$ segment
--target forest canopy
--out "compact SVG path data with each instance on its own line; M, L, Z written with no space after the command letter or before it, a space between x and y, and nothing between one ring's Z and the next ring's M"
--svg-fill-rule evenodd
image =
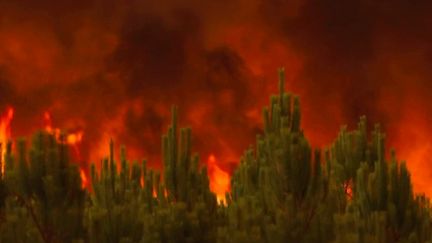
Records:
M270 97L270 105L263 108L263 134L257 134L255 143L245 151L231 179L231 191L226 193L226 201L221 203L210 189L207 169L200 161L198 154L192 154L192 128L178 128L176 107L172 108L172 121L162 138L163 170L159 171L149 168L146 161L129 161L126 155L126 148L121 146L118 161L114 155L116 150L113 142L109 143L110 153L101 162L90 166L89 190L83 188L78 166L71 161L64 138L57 139L47 132L37 132L30 141L19 139L2 146L4 156L0 160L5 167L0 179L0 242L105 242L109 243L148 242L336 242L344 243L355 242L410 242L415 243L432 242L430 205L428 197L414 194L406 163L397 159L395 151L387 151L385 147L385 136L378 125L368 129L366 117L360 118L356 129L350 131L343 127L332 144L322 149L313 149L301 128L301 113L299 97L284 91L284 69L279 69L279 93Z

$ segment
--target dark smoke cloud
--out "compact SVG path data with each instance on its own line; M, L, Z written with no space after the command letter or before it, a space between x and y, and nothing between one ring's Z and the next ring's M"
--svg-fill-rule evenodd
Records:
M182 10L174 13L172 22L154 16L144 15L136 15L127 20L122 28L120 42L109 65L124 78L125 92L129 98L135 98L141 108L137 111L131 107L126 113L125 122L125 130L122 140L133 146L142 146L152 154L160 155L160 143L153 142L159 140L169 117L167 111L172 103L179 106L181 122L185 124L191 124L196 135L194 139L195 149L201 152L205 156L213 152L226 150L227 145L220 138L221 134L229 141L234 151L241 151L246 146L243 139L239 144L238 139L231 139L232 130L239 129L244 134L248 134L247 119L242 111L250 107L251 103L247 97L250 93L248 82L252 79L243 60L235 51L224 45L209 50L204 48L200 23L196 15ZM195 110L200 110L199 115L194 115ZM232 117L233 112L239 114ZM253 136L245 135L247 139ZM135 134L132 138L129 134Z
M120 43L114 55L113 65L120 69L121 73L127 78L126 85L127 92L133 95L143 94L145 92L149 93L151 90L164 88L168 89L172 88L176 83L174 80L182 76L182 73L185 68L186 61L185 38L188 33L183 33L177 29L172 29L168 26L164 25L163 21L159 19L140 19L136 17L126 24L121 36Z
M358 1L312 1L304 2L297 16L287 16L278 22L278 30L305 58L305 67L303 71L303 77L309 84L305 96L315 99L317 103L325 104L329 101L341 99L343 103L342 109L345 116L356 119L363 114L372 114L381 83L369 78L369 63L374 59L373 42L374 35L373 20L369 15L367 5ZM271 15L273 11L278 11L279 16L284 16L283 9L277 10L268 6L269 12L264 15ZM317 112L317 118L329 113L329 109L323 109ZM267 1L262 3L267 4Z
M432 117L430 97L431 86L432 40L430 9L432 5L431 1L381 1L305 0L167 1L51 1L0 1L0 109L12 104L17 110L13 128L14 134L27 135L40 126L43 112L49 110L52 114L54 125L67 129L84 128L83 159L101 159L91 154L102 149L110 137L126 145L134 158L148 157L153 165L160 161L160 136L165 130L170 118L170 108L173 103L179 106L181 125L192 125L194 137L194 150L200 152L204 161L211 152L223 163L237 161L244 149L254 142L255 133L261 132L261 107L268 103L268 94L277 92L276 67L287 66L288 89L300 93L304 114L303 124L314 145L324 145L332 140L342 122L353 126L360 115L366 114L372 122L383 122L388 133L399 134L400 124L413 104L427 117Z
M403 1L341 1L311 0L298 3L290 1L275 0L261 2L261 13L265 21L298 52L304 57L304 68L300 77L305 83L298 84L305 89L304 96L308 106L316 107L323 103L322 108L315 111L309 118L316 121L334 111L332 102L336 102L341 111L344 121L353 125L360 115L366 115L374 122L382 122L386 124L394 120L394 115L383 111L382 101L388 94L401 95L405 92L407 88L416 89L417 85L431 90L430 72L424 73L423 77L408 80L387 69L390 65L394 65L401 69L418 67L426 63L421 56L431 52L432 48L431 42L432 32L427 31L431 22L431 18L428 9L432 9L430 1L418 1L414 3ZM411 60L411 65L406 61L413 58L412 52L418 53L417 60ZM297 7L295 13L286 9ZM397 53L392 61L391 53Z
M2 81L2 90L10 96L3 96L2 105L11 104L17 109L17 115L14 123L16 134L29 134L35 128L25 124L29 122L40 128L43 112L48 110L52 113L53 123L61 127L85 127L84 150L92 150L94 141L103 138L104 123L121 123L112 126L113 136L133 148L142 147L150 156L157 154L161 131L169 119L169 107L173 104L179 105L184 117L182 123L193 123L197 127L197 147L202 148L208 153L219 151L221 141L217 124L226 131L230 125L243 128L241 133L247 133L247 127L240 124L246 119L241 111L253 104L246 98L248 90L247 80L251 78L241 57L232 49L220 42L214 49L205 47L205 34L208 26L216 26L231 21L238 12L234 7L238 3L223 2L216 4L197 2L169 2L153 5L137 1L123 2L89 1L76 1L69 3L42 1L35 3L31 1L12 2L1 1L1 7L3 36L11 38L11 42L5 43L4 55L0 55L0 62L10 74ZM198 119L194 112L197 106L201 110ZM228 116L236 110L240 111L238 116ZM22 71L16 70L16 66L26 66ZM16 44L20 49L18 53L12 48ZM221 12L225 12L225 18L218 18ZM138 105L139 110L133 109L132 105ZM212 127L205 133L205 126ZM111 40L115 48L110 49ZM39 61L44 65L38 66Z
M430 125L432 114L430 94L432 87L432 72L430 68L432 48L431 15L432 1L371 1L367 0L355 1L339 1L319 0L297 1L273 0L261 2L260 14L272 33L284 39L303 59L303 68L299 74L300 82L294 84L301 92L305 116L304 125L312 132L306 133L319 144L328 143L339 128L334 124L346 123L353 127L359 116L366 114L370 123L380 122L386 131L388 144L399 151L399 158L408 160L408 166L412 172L415 190L426 192L429 196L432 192L428 184L431 172L428 155L432 150L432 141L424 134L429 134L432 130Z

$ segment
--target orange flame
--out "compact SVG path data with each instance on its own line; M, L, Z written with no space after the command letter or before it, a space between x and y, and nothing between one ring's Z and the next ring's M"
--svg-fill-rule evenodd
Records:
M83 189L88 188L89 188L89 182L87 176L85 172L81 167L80 169L81 185L81 186Z
M58 129L53 129L52 125L51 114L49 112L45 112L44 115L44 127L45 131L51 134L60 134L60 130Z
M225 193L229 191L230 189L230 175L219 167L216 161L216 159L215 155L211 154L208 159L207 163L208 169L208 174L210 181L210 187L211 191L215 193L217 196L218 202L222 202L224 203L226 202Z
M65 135L65 143L73 147L78 156L79 156L79 151L78 146L82 141L82 139L84 134L82 130L81 130L74 132L70 132ZM61 130L58 128L54 128L52 125L51 115L49 112L45 112L44 115L44 127L45 131L51 134L60 142Z
M79 131L75 133L71 133L67 135L66 139L66 143L70 145L74 145L79 144L82 140L83 135L83 131Z
M415 193L424 193L431 198L432 195L432 188L430 185L432 174L430 167L430 163L432 162L430 155L432 152L432 142L430 136L431 132L430 119L422 106L410 103L400 115L399 130L392 142L392 146L396 147L397 158L407 162L407 166L412 176L412 180L413 188Z
M79 147L82 141L84 133L82 130L81 130L74 132L70 132L66 134L65 135L65 139L64 143L65 143L71 147L74 151L78 159L81 159ZM58 128L54 128L52 125L51 115L49 112L45 112L44 115L44 127L45 131L51 134L55 137L58 142L62 142L60 136L61 138L61 130ZM82 184L82 188L89 188L89 183L86 172L83 168L80 168L80 175Z
M10 138L11 136L11 127L10 129L12 119L13 119L14 114L14 110L12 107L8 107L4 115L0 116L0 153L1 159L0 157L1 167L1 174L5 173L4 172L4 166L3 159L6 152L6 150L5 146Z

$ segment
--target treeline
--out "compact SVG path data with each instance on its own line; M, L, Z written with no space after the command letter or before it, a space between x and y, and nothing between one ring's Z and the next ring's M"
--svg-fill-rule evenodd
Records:
M425 196L414 195L408 170L404 162L397 161L394 151L390 152L390 159L386 160L385 137L377 124L370 134L365 117L361 118L355 131L348 131L343 127L331 146L322 150L313 150L300 127L301 115L299 98L284 91L284 71L279 70L279 94L271 97L269 106L263 109L264 133L257 136L256 144L245 152L231 180L231 192L227 193L225 205L218 203L216 197L209 189L209 180L205 166L200 165L198 155L191 153L191 128L177 128L177 110L173 107L172 122L162 140L164 174L146 167L146 161L132 162L127 160L124 146L120 151L120 161L115 160L113 143L110 144L110 153L97 168L91 164L91 191L82 189L79 168L69 161L68 148L65 143L44 132L37 133L31 142L19 139L13 151L10 143L5 146L5 155L2 159L5 169L0 179L0 242L87 242L91 243L168 242L315 242L348 243L352 242L379 243L408 242L417 243L432 242L430 203Z

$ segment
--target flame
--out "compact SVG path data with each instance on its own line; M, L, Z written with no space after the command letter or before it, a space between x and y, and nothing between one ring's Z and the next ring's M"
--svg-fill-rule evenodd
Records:
M83 131L79 131L75 133L68 134L66 138L66 143L70 145L74 145L79 144L82 140L83 135Z
M11 137L11 127L10 129L12 119L13 119L14 114L14 110L12 107L8 107L4 115L0 116L0 150L1 174L5 173L4 172L4 166L3 159L6 152L6 145L8 141Z
M225 193L229 191L230 189L230 175L219 167L217 163L215 155L211 154L208 159L207 163L208 169L208 174L210 181L210 187L211 191L215 193L217 196L218 202L221 202L226 203Z
M403 102L410 97L415 101L413 107L426 107L424 111L416 111L409 115L414 118L421 114L432 117L430 55L432 49L429 32L422 31L430 25L429 11L421 11L396 3L390 12L386 10L386 5L377 5L377 11L355 11L355 5L367 6L368 2L340 5L346 16L334 16L331 6L302 0L274 1L215 1L211 4L192 1L168 1L150 8L142 1L116 1L106 6L105 1L81 1L73 6L73 15L67 12L71 9L44 1L35 8L31 1L9 1L0 8L0 39L0 102L13 102L17 110L23 111L25 117L14 119L14 134L28 134L33 127L30 121L47 105L56 110L63 121L70 121L69 113L74 112L86 128L85 140L92 140L81 151L81 161L97 162L109 153L106 146L111 138L125 144L129 151L135 150L137 160L145 156L152 165L161 167L159 141L165 123L169 118L164 110L172 104L180 106L185 122L193 128L195 142L194 149L205 155L204 160L211 153L217 154L220 167L231 175L231 171L224 167L232 161L233 168L237 165L243 152L255 139L255 134L262 131L261 107L268 104L267 96L277 91L276 68L286 66L286 89L300 95L302 107L302 127L313 148L327 146L335 139L341 124L355 124L359 116L366 115L372 123L379 122L388 128L389 141L395 146L399 158L407 160L416 188L432 196L432 163L428 155L431 150L431 121L421 126L415 121L401 122L398 102ZM77 151L83 135L75 131L64 139ZM52 126L50 113L46 113L46 130L56 135L61 132ZM0 142L5 142L5 123L2 118L0 125ZM400 14L410 16L401 24L397 24ZM427 1L422 1L420 9L428 9ZM63 18L47 19L47 16L67 16ZM110 13L106 15L99 14L101 8ZM392 104L380 104L394 99Z
M65 140L64 142L72 147L78 158L78 159L82 159L80 157L79 145L81 144L83 138L84 132L81 130L79 130L75 132L68 132L65 136ZM61 131L59 128L55 128L52 126L52 122L51 115L47 110L44 114L44 127L45 131L51 134L56 138L58 142L62 142L61 139Z
M432 142L430 137L431 131L430 120L423 106L418 105L415 103L411 103L404 107L400 113L399 129L392 142L391 145L396 148L396 154L398 159L403 160L407 162L407 166L412 176L411 178L413 187L415 193L425 193L428 197L432 196L432 187L429 185L432 177L432 172L430 169L432 149Z
M52 124L51 114L50 113L46 111L44 114L44 130L54 136L58 142L64 142L72 148L77 159L81 161L81 156L79 146L81 144L83 137L84 133L81 129L75 132L68 132L65 136L65 140L61 141L61 130L58 128L54 128ZM80 174L82 186L83 190L85 188L89 188L89 182L88 180L86 171L82 168L80 168Z
M83 189L88 188L89 188L89 182L87 176L85 172L81 167L80 170L80 174L81 182L81 186Z
M58 129L53 129L52 125L51 114L49 112L45 112L44 115L44 127L45 131L51 134L60 134L60 130Z

